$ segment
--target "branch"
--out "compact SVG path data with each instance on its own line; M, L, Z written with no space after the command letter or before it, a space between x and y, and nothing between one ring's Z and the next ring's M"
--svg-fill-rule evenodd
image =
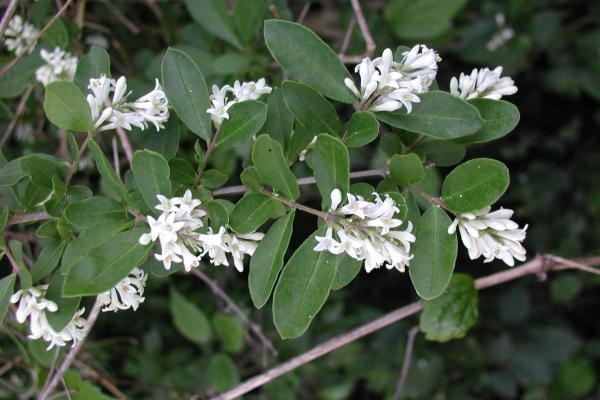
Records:
M132 166L132 161L133 153L131 145L128 137L127 134L122 128L118 127L116 130L122 146L130 167Z
M342 58L345 54L350 43L350 40L356 24L356 17L353 15L350 21L344 36L338 57Z
M57 371L52 377L48 377L46 382L39 395L37 400L46 400L54 389L61 381L64 375L76 358L92 328L95 323L101 309L101 304L97 299L87 319L87 332L84 338L72 346Z
M1 21L0 22L0 39L2 39L10 21L18 5L18 0L10 0L6 8Z
M265 372L255 376L224 393L215 397L214 400L231 400L243 395L297 368L365 336L382 329L396 322L418 313L422 308L422 303L418 301L397 309L383 316L347 332L338 335L318 345L312 349L276 366ZM566 260L570 263L547 262L555 256L539 256L520 266L475 280L475 286L479 290L498 285L515 279L549 270L579 269L570 264L574 263L588 267L600 265L600 256L574 260Z
M401 373L401 376L392 399L395 400L400 400L403 389L406 382L412 361L412 356L414 345L415 339L419 331L419 327L415 326L409 331L408 336Z
M210 288L213 293L224 301L250 329L257 337L260 341L265 349L267 349L274 357L278 355L272 343L264 334L259 326L249 319L246 315L234 301L220 288L218 284L201 271L193 268L192 273L200 279Z
M32 42L18 55L9 63L4 66L0 71L0 78L4 76L9 70L13 68L16 63L23 57L28 54L30 49L36 45L38 41L43 35L56 21L66 10L73 0L67 0L61 9L59 10L36 36Z
M376 45L372 37L367 24L365 18L358 0L351 0L352 6L361 32L364 38L368 57L372 57L374 51L376 47Z
M10 122L7 126L0 141L0 148L4 147L3 146L9 138L19 118L25 109L26 103L30 96L33 90L33 85L29 85L25 91L22 95L20 99L14 114Z
M38 212L28 214L20 215L16 215L9 218L7 222L6 226L9 226L17 224L24 223L40 221L49 219L51 217L44 211Z

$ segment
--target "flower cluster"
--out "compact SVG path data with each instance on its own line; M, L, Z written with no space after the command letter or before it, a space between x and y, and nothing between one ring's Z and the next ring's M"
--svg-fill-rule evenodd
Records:
M501 77L503 69L500 65L493 70L488 69L490 68L473 69L470 75L466 75L461 73L459 79L453 77L450 82L450 93L455 96L468 100L476 98L485 98L497 100L503 96L515 94L518 88L514 85L514 81L509 77Z
M210 98L212 105L207 111L211 116L212 121L217 129L222 123L224 119L229 119L228 111L230 107L237 103L248 100L258 100L262 95L271 93L272 88L266 85L266 80L262 78L257 81L243 82L235 81L234 86L226 85L220 88L214 84L212 88L212 94ZM233 99L228 98L230 91L233 95Z
M257 232L244 235L238 235L228 232L226 228L221 226L216 233L210 228L201 229L207 225L203 219L208 214L200 208L201 200L193 199L191 191L187 190L183 197L167 198L158 194L159 204L155 207L163 213L156 219L151 216L146 216L151 232L141 236L139 241L143 245L158 240L161 247L161 254L155 254L155 258L163 263L164 267L169 271L172 263L183 263L185 270L188 271L199 266L199 262L203 256L207 255L213 265L221 265L230 266L226 254L231 254L237 271L243 271L243 263L244 255L252 256L259 242L265 235Z
M526 251L521 242L525 239L527 227L519 229L519 225L510 219L513 214L513 210L501 208L491 213L488 207L480 211L462 214L455 219L448 229L448 234L454 234L458 228L462 242L468 250L470 259L474 260L482 256L486 258L483 262L490 262L496 258L500 259L510 266L514 266L514 260L524 261L526 257Z
M42 338L45 341L50 343L48 350L56 346L65 346L66 342L72 341L74 345L77 341L81 340L85 337L87 325L87 321L81 317L85 310L84 307L78 310L71 321L59 332L55 331L48 322L46 312L57 312L57 304L45 298L48 285L41 285L25 289L21 289L13 294L9 300L14 304L19 303L17 309L16 318L19 323L24 323L29 317L29 323L30 333L29 338L34 340Z
M164 128L164 123L169 119L169 102L157 78L154 89L140 98L132 102L127 101L128 96L126 78L122 76L117 81L103 75L96 79L90 79L88 88L93 92L87 96L96 130L107 130L119 128L131 130L133 126L143 130L147 128L149 123L153 124L157 131Z
M506 26L506 16L502 13L497 13L495 17L495 21L500 31L493 35L491 39L486 43L486 49L491 52L492 52L505 45L509 40L513 38L515 34L513 28Z
M402 54L402 61L394 62L392 50L388 49L384 50L382 56L374 59L364 58L361 63L356 66L355 70L360 76L360 91L356 86L353 80L347 77L344 81L346 85L359 99L359 104L362 108L374 111L394 111L404 106L409 113L412 109L412 103L419 102L418 94L428 91L437 74L437 62L442 60L435 51L423 45L417 45Z
M130 274L110 290L98 296L98 300L102 305L102 312L125 310L131 308L135 311L145 299L143 296L148 275L142 270L136 267L129 273Z
M5 35L4 43L9 51L13 51L17 56L22 54L34 41L39 33L39 30L31 24L24 22L21 16L15 15L9 23L4 35ZM34 46L32 46L28 51L30 54L33 50Z
M68 52L62 50L57 46L51 53L44 49L40 51L41 58L47 63L36 70L36 79L45 86L52 82L60 79L73 80L76 71L77 63L77 58L73 56Z
M365 261L365 271L369 272L385 264L388 269L395 268L403 273L411 258L410 251L410 244L415 241L415 237L412 233L412 224L408 222L406 230L395 230L402 225L403 221L394 218L395 214L399 211L393 199L387 194L383 200L377 193L373 193L376 202L367 201L361 196L348 193L346 205L339 207L342 202L342 195L339 189L334 189L331 194L331 212L336 218L329 223L325 236L316 238L318 243L314 251L328 251L334 254L346 253L352 258ZM338 240L333 237L334 230Z

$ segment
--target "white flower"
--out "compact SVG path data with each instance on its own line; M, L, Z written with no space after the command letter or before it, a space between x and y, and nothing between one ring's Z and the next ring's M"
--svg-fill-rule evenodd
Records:
M207 109L207 113L211 114L211 118L217 130L224 120L229 118L228 109L235 104L248 100L257 100L264 94L271 93L272 89L266 85L266 80L262 78L257 81L243 82L235 81L233 86L226 85L220 88L214 84L210 98L212 106ZM234 99L229 99L228 94L230 91L233 95Z
M98 300L103 305L102 312L111 311L126 310L133 307L134 312L145 299L143 296L147 278L147 274L142 270L136 267L129 273L130 274L110 290L98 296Z
M497 100L507 95L511 95L517 92L517 88L514 84L514 81L509 77L501 77L503 69L500 65L493 70L486 68L478 70L474 68L470 75L460 74L459 79L453 77L450 82L450 91L452 95L465 99L484 98Z
M497 13L495 16L495 21L497 26L502 29L493 35L491 39L486 43L486 49L492 52L503 46L508 41L513 38L515 34L512 28L506 26L506 16L502 13Z
M29 338L34 340L40 338L49 343L48 350L56 346L65 346L67 342L72 341L73 345L78 341L83 339L86 335L87 321L81 317L85 310L84 307L78 310L71 321L58 333L52 328L47 319L46 312L57 312L57 305L44 297L47 291L48 285L40 285L26 289L22 289L13 294L10 299L11 303L19 303L16 314L16 318L19 323L23 323L29 318L29 327L30 333Z
M448 234L454 234L458 228L462 242L468 250L470 259L474 259L484 256L484 262L490 262L496 258L500 259L510 266L514 266L514 260L525 261L527 252L521 243L525 238L528 225L520 229L517 223L509 219L513 216L513 210L501 208L491 213L488 207L480 211L462 214L455 219L448 229Z
M39 33L39 30L29 23L23 21L22 17L16 14L9 23L4 35L4 43L9 51L13 51L18 56L22 54L25 50L35 39ZM35 46L33 46L27 51L31 53Z
M73 56L69 53L62 50L57 46L51 53L44 49L40 51L41 58L47 63L36 70L36 79L45 86L46 86L50 83L60 79L69 80L71 81L74 77L77 65L77 58Z
M156 80L154 89L133 102L128 102L127 97L131 94L127 90L126 78L122 75L117 81L103 75L98 78L90 79L88 88L93 92L86 97L91 110L96 129L101 131L119 128L130 130L135 126L143 130L148 129L148 124L153 124L157 131L164 128L164 123L169 119L168 100L158 80Z
M435 51L423 45L416 45L410 50L403 53L401 62L394 62L391 49L385 49L381 57L375 59L365 58L356 66L355 71L360 75L360 91L356 86L353 80L348 78L344 80L345 85L358 97L360 106L372 111L394 111L404 106L409 114L412 110L412 103L421 101L417 94L427 91L437 75L437 63L441 60Z
M379 194L374 193L375 202L367 201L361 196L347 193L347 203L340 207L342 200L340 189L334 189L331 194L331 202L330 213L334 216L333 220L329 221L325 236L315 236L317 243L313 251L327 251L333 254L340 254L345 253L356 260L364 260L366 273L385 265L389 269L395 268L403 273L411 258L410 251L410 244L415 241L415 237L412 233L412 225L409 221L406 230L391 230L402 225L402 221L394 217L399 210L393 199L387 195L382 199ZM334 229L338 240L333 237Z
M201 258L207 255L211 264L229 266L227 255L231 254L236 270L243 271L243 262L245 254L251 256L264 235L258 232L242 235L234 234L227 231L225 227L221 226L216 233L210 227L201 232L200 229L208 225L203 219L207 217L207 213L201 209L202 201L192 198L192 192L188 189L182 197L167 198L161 195L157 195L159 203L155 208L163 212L157 219L147 216L150 232L140 236L139 240L140 244L145 245L158 240L161 247L161 254L155 254L155 258L163 263L165 269L169 270L172 263L183 263L184 269L188 271L199 266Z

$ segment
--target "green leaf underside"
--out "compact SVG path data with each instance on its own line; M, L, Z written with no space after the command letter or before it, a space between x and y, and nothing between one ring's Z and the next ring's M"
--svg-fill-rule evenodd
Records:
M449 284L456 261L457 251L457 240L456 235L449 235L447 230L451 222L445 211L438 207L432 205L421 217L416 225L415 233L416 241L412 248L414 257L410 262L409 272L412 283L418 295L422 298L427 300L435 298L441 295Z
M250 260L248 283L250 294L255 307L261 308L265 305L272 293L277 277L283 266L284 256L288 247L292 233L295 210L291 210L286 216L279 219L271 226L258 246Z

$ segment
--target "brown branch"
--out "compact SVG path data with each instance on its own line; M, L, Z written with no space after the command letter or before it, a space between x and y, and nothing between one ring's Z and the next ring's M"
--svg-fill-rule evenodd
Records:
M117 134L119 138L130 167L132 166L132 164L133 150L126 132L121 128L119 126L117 129L116 127Z
M19 118L25 110L26 103L30 96L32 92L34 87L33 85L29 85L26 89L24 93L22 94L14 114L10 122L7 126L0 141L0 148L4 147L3 146L9 138L13 130L16 125Z
M351 0L351 2L359 27L364 38L368 57L372 57L375 49L376 45L372 37L363 13L360 5L359 0Z
M427 201L436 206L440 207L449 212L453 214L455 213L446 205L446 204L441 197L435 197L424 191L420 188L414 185L408 185L407 188L412 191L420 195L426 199Z
M220 395L213 398L217 400L231 400L243 395L297 368L365 336L382 329L396 322L418 313L422 308L422 303L418 301L397 309L383 316L349 331L338 335L318 345L312 349L247 380L239 385ZM529 275L536 274L543 270L557 270L578 269L571 265L554 261L548 262L554 256L538 256L525 264L476 280L475 285L478 290L494 286ZM600 256L567 261L590 267L600 265Z
M97 299L87 319L87 332L85 337L76 344L72 346L61 364L57 371L51 378L49 375L38 397L38 400L46 400L55 388L61 381L61 379L74 361L84 344L86 339L95 323L101 309L101 304Z
M113 162L115 171L118 177L120 177L120 167L118 151L118 144L115 136L113 136L111 141L112 147Z
M394 400L400 400L404 386L407 380L409 371L412 361L412 357L415 339L419 331L419 327L417 326L411 329L408 334L407 344L406 344L403 363L400 379L397 386L394 394L392 398Z
M0 71L0 78L4 76L9 70L13 68L16 63L36 45L38 41L43 35L56 21L66 10L73 0L67 0L63 6L50 20L44 27L36 36L32 42L18 55L9 63L4 66Z
M104 2L104 3L114 15L131 33L136 34L140 33L140 28L136 25L123 14L119 9L119 8L114 5L111 0L109 0Z
M9 226L22 223L26 223L46 220L51 217L44 211L38 212L28 214L20 215L16 215L9 218L6 225Z
M10 0L6 8L1 21L0 22L0 39L2 39L10 21L12 18L18 5L18 0Z
M356 17L353 15L350 21L344 36L338 57L343 58L348 48L356 23Z
M122 392L117 387L112 381L90 366L81 361L77 359L74 359L73 364L77 369L83 370L83 373L90 379L97 382L106 389L118 399L127 399L127 396Z
M306 2L303 7L296 22L300 24L302 24L304 21L306 17L311 6L311 2L309 1L310 2Z
M193 269L192 272L195 275L205 283L217 297L221 298L232 311L245 323L261 342L264 348L270 352L274 357L278 355L272 343L264 334L259 326L249 319L243 311L220 287L220 286L201 271L197 269Z

